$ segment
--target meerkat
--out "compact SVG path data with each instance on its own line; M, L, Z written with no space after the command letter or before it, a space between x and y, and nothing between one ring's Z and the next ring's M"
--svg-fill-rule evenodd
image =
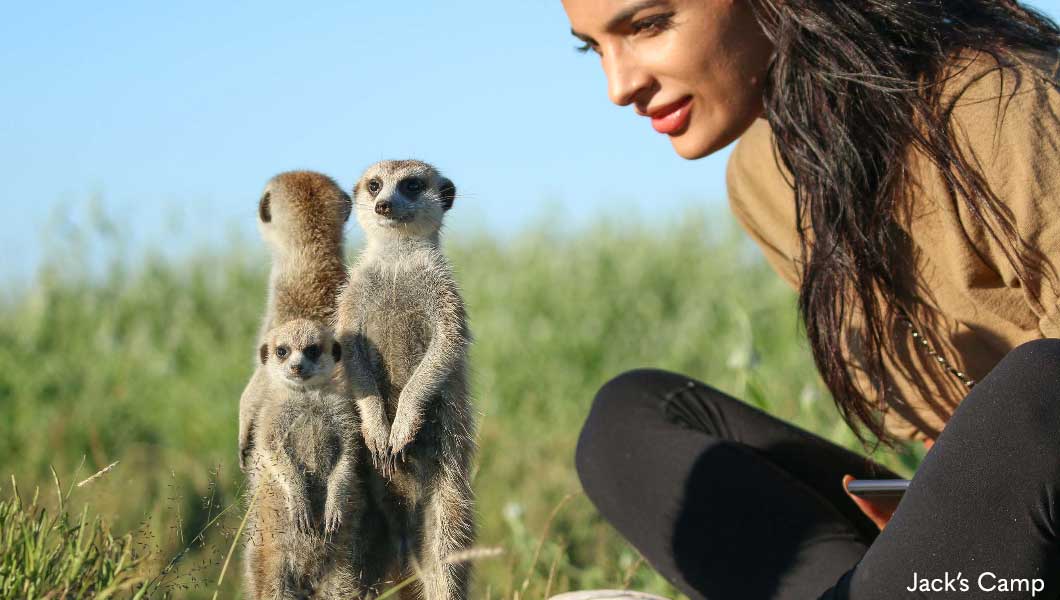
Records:
M279 174L268 181L258 204L258 228L269 248L272 260L265 314L260 328L259 339L275 327L294 319L310 319L330 324L333 319L338 289L345 283L347 272L344 256L344 227L352 211L352 199L329 176L309 171L292 171ZM241 469L246 470L246 459L251 447L254 418L259 408L260 389L265 385L260 366L253 375L240 400L239 423L239 462Z
M248 539L244 554L248 598L290 599L311 597L333 599L359 597L363 594L360 540L360 519L364 501L356 469L359 446L357 413L341 384L344 375L335 368L342 361L342 349L326 324L297 318L271 330L260 348L260 360L265 376L261 411L256 424L256 443L250 457L254 504L248 517Z
M391 528L392 544L391 568L406 570L411 560L416 562L421 595L428 600L467 598L470 573L469 565L446 559L471 545L474 537L474 504L471 486L471 464L476 447L474 416L468 391L467 354L471 339L464 305L449 263L439 247L443 215L452 207L457 189L431 165L411 160L380 162L368 168L353 190L356 217L365 234L365 248L351 267L349 279L339 296L335 330L350 359L343 362L360 417L363 440L379 475L374 482Z

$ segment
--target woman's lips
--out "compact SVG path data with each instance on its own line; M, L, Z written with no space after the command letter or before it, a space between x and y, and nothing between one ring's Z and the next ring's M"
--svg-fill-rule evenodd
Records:
M664 108L662 110L651 115L651 122L652 126L657 132L665 134L670 134L681 129L687 122L690 114L691 102L691 96Z

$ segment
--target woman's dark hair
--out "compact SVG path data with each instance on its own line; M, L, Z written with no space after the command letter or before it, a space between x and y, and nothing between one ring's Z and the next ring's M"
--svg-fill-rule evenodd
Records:
M889 447L896 441L876 415L886 402L882 342L897 311L917 301L901 274L908 271L909 242L897 223L896 204L908 191L907 152L919 152L941 171L949 194L963 202L976 221L999 243L1023 282L1040 261L1018 236L1009 212L957 146L948 107L939 90L956 55L966 50L984 52L1000 66L1015 64L1016 53L1026 50L1056 52L1060 44L1060 31L1053 21L1013 0L751 0L760 24L776 48L765 86L765 115L774 132L776 151L793 178L803 272L798 303L815 362L842 416L865 445L863 426ZM859 392L840 341L851 314L861 314L864 368L876 391L876 407Z

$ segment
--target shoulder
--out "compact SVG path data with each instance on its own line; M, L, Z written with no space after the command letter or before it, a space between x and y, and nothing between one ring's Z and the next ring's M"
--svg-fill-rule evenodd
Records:
M997 104L998 99L1020 102L1039 100L1056 90L1060 73L1060 54L1052 51L1020 50L1005 56L996 56L985 51L965 50L956 55L945 69L939 82L943 108L953 108L959 114L968 114L978 110L1003 111L1005 107Z
M973 166L981 170L992 186L1025 174L1027 168L1047 160L1053 166L1060 150L1060 59L1056 52L1021 52L1007 58L996 58L988 53L968 51L955 58L940 84L940 108L948 118L957 143L966 153Z
M979 172L989 189L1005 207L1013 226L1027 242L1041 244L1043 231L1052 226L1056 197L1060 192L1060 56L1055 52L1024 51L1000 60L984 52L966 52L955 59L942 83L940 107L945 112L956 146L970 167ZM961 206L957 211L968 236L989 247L991 242L978 219ZM1007 261L997 256L998 267ZM924 164L931 171L935 166ZM940 199L943 204L952 200Z

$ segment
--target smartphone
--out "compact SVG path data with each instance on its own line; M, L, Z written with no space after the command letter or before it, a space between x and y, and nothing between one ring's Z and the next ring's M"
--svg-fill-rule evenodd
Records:
M903 479L864 479L850 482L847 487L850 493L865 498L901 498L911 481Z

